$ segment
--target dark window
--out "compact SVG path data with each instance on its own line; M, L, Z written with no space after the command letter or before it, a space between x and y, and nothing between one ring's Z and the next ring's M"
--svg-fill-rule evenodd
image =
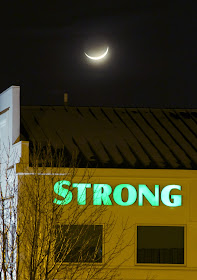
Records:
M184 227L178 226L137 226L137 263L147 263L180 264L184 264Z
M56 241L55 254L55 258L57 262L91 262L102 263L102 243L103 225L60 225L62 226L57 226L56 231Z

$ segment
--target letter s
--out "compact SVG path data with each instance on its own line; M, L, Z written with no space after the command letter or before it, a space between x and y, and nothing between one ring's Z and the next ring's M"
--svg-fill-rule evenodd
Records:
M63 200L59 200L55 198L53 202L54 203L60 205L64 205L69 204L72 200L72 192L67 189L63 188L63 184L64 185L70 186L72 184L68 181L64 180L60 181L59 181L55 183L54 188L54 192L58 195L63 197L65 199Z

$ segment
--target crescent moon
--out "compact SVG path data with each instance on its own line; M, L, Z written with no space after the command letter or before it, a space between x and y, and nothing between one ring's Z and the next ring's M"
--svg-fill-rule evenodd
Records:
M108 46L106 50L102 55L98 56L89 56L89 55L85 53L85 55L89 58L93 60L99 60L103 58L107 55L109 48Z

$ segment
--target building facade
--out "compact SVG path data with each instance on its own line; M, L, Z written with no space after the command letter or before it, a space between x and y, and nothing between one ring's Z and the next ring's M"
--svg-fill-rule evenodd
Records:
M2 190L6 190L3 197L8 198L17 194L17 245L14 249L18 256L19 264L18 275L23 279L157 279L196 279L197 275L197 202L197 110L175 109L97 108L58 106L32 106L20 107L20 87L11 87L0 95L1 180ZM8 184L6 180L8 170L12 173ZM13 195L11 186L15 186Z

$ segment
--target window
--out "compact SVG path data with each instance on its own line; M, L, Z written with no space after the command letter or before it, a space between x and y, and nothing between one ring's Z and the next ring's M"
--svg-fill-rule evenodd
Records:
M184 226L137 226L137 263L150 263L171 264L184 264Z
M56 229L56 241L55 254L55 258L57 262L89 262L102 263L102 245L103 225L60 225Z

